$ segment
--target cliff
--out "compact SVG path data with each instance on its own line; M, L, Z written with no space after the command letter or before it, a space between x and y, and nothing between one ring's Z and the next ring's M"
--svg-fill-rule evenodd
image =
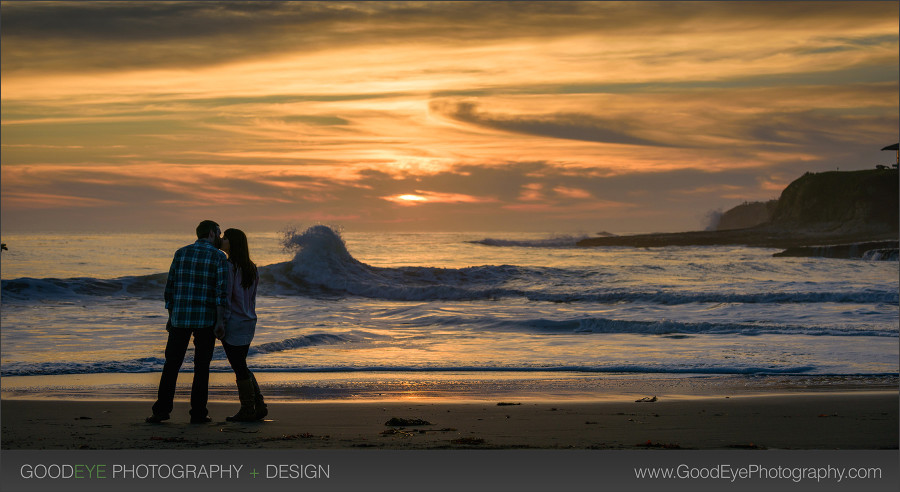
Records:
M788 248L884 241L897 241L900 228L900 177L896 168L845 172L808 173L791 183L783 192L775 204L769 221L755 226L740 229L590 238L580 241L578 246L632 246L641 247L707 245L742 245L775 248Z
M715 227L716 231L739 229L754 227L770 221L778 204L778 200L771 200L767 202L752 202L739 205L723 213L719 218L718 222Z
M814 174L808 173L791 183L782 193L778 201L770 222L772 226L782 229L802 229L808 231L845 233L868 233L897 232L900 224L900 209L898 171L893 169L844 172L829 172Z

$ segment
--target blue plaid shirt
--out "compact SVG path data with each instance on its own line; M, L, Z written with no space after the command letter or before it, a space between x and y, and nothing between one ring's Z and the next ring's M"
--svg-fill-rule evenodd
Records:
M168 276L164 295L166 308L171 313L170 320L174 327L186 329L195 329L212 327L216 321L216 306L227 307L227 287L229 268L225 254L207 241L198 239L195 243L183 247L176 251Z

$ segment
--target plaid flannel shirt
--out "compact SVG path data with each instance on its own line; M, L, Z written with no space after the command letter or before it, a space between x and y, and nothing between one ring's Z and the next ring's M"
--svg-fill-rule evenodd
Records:
M225 254L207 241L199 240L176 251L168 276L164 295L166 308L171 313L170 320L173 326L185 329L194 329L212 327L216 321L216 306L227 307L227 286L229 271L228 263Z

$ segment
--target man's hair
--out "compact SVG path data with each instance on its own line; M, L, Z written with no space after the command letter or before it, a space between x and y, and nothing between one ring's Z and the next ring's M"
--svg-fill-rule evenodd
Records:
M204 239L208 236L210 232L214 232L219 226L217 223L211 220L204 220L196 227L196 232L198 239Z

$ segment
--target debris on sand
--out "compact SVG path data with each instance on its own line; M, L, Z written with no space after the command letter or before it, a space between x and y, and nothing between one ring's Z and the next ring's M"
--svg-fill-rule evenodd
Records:
M753 449L757 450L768 449L763 446L760 446L752 442L748 444L735 444L726 446L729 448L738 449Z
M314 435L310 433L306 432L306 433L295 434L289 435L285 435L263 438L262 441L280 441L305 440L312 439L327 440L331 439L329 435L319 436Z
M653 397L647 397L636 400L634 401L637 402L655 402L657 401L657 397L655 396L651 396Z
M644 443L636 444L637 447L655 448L670 449L681 449L680 445L676 443L653 443L650 439Z
M418 419L409 419L393 417L384 424L387 426L411 426L434 425L426 420Z
M227 427L223 427L219 429L219 432L226 432L247 433L258 433L260 429L251 429L239 428Z
M481 438L466 437L460 438L452 440L451 441L452 444L465 445L477 445L484 444L485 440Z
M398 435L401 437L411 437L419 432L413 431L407 431L393 428L381 432L381 435L385 436Z
M151 435L150 440L153 440L167 442L187 442L186 438L180 437L166 437L156 436L152 436Z

